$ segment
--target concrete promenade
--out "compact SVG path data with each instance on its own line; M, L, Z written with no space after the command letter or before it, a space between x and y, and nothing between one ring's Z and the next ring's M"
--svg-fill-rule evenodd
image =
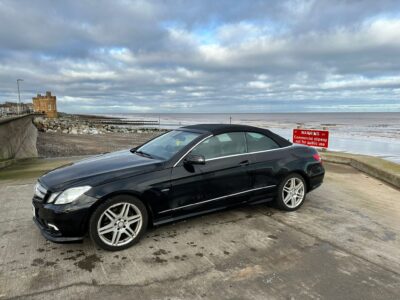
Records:
M138 245L121 252L112 253L97 249L89 239L80 244L54 244L45 240L31 220L31 198L36 177L47 169L78 159L78 158L25 161L25 165L16 164L12 170L5 170L0 177L0 236L0 299L81 299L85 298L108 299L172 299L307 299L311 298L348 299L396 299L400 293L400 191L349 166L326 163L326 179L322 187L310 193L303 207L298 212L286 213L265 205L233 209L151 229Z

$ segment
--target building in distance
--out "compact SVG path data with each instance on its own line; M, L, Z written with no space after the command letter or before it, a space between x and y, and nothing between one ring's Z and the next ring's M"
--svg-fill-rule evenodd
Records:
M57 118L58 114L57 111L56 100L56 96L52 95L50 91L47 91L45 95L38 94L37 97L32 98L33 102L33 106L34 112L45 114L48 118Z
M32 112L33 112L33 107L32 103L21 103L19 104L15 102L7 102L0 104L0 115L3 116L8 116L20 114L28 114Z

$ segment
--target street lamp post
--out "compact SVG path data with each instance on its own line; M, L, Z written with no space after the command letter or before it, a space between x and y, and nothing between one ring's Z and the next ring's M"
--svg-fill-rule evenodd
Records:
M20 113L20 100L21 102L20 97L20 89L19 82L24 80L22 79L17 79L18 96L17 114L19 115Z

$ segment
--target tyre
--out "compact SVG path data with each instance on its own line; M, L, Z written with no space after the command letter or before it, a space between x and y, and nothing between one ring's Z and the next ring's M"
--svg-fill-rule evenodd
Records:
M279 208L283 210L289 211L293 211L298 209L303 203L305 199L306 195L306 184L304 179L301 175L297 174L290 174L286 177L285 177L279 186L278 191L278 195L276 199L276 203Z
M110 251L116 251L128 248L139 241L146 230L148 221L148 214L145 205L137 198L129 196L117 196L107 200L95 209L90 219L89 230L91 239L101 248Z

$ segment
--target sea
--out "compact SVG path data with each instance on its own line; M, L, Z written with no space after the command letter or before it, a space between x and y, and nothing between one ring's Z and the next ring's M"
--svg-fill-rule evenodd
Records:
M158 114L154 113L132 114L127 113L113 114L107 114L106 116L114 117L131 120L159 121L159 125L147 126L169 129L174 129L182 126L203 123L222 123L243 124L266 128L292 141L293 128L322 129L329 130L329 146L328 150L375 156L400 164L400 112L389 112L363 113L359 113L236 113L232 114L210 113L162 113Z

